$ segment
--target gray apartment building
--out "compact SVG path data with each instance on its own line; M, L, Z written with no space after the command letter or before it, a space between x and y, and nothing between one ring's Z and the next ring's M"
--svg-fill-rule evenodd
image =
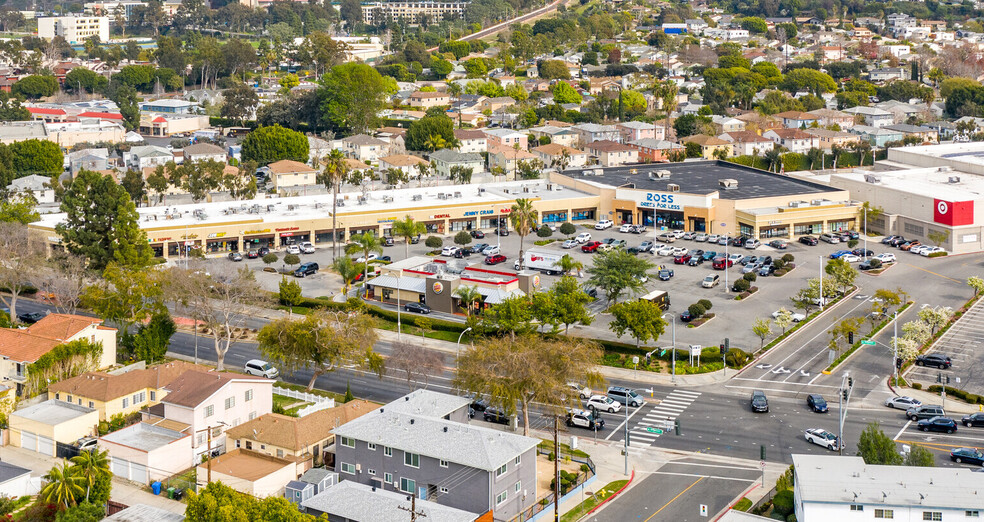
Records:
M478 514L492 511L495 520L508 520L533 503L536 495L536 439L467 423L468 399L422 390L418 390L333 430L336 436L335 453L336 470L342 480L350 480L384 490L416 495L421 499Z

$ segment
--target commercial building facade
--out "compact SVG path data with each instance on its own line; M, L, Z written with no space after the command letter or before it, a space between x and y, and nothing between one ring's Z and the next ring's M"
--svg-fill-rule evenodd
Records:
M109 18L105 16L65 16L61 17L48 17L38 18L38 36L42 38L51 39L57 36L61 36L71 45L81 44L93 36L98 36L101 42L109 42Z

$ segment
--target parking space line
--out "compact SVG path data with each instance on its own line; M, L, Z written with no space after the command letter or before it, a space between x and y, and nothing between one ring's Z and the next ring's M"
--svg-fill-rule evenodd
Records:
M946 276L940 274L924 268L910 264L906 263L901 263L908 266L942 278L955 282L962 285L965 283L956 279Z

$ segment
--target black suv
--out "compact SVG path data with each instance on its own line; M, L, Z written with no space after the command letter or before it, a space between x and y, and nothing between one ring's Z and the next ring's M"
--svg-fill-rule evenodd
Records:
M36 323L42 319L47 315L42 312L25 312L17 315L18 320L24 323L31 324Z
M308 262L300 265L294 272L294 276L301 278L311 275L316 274L319 269L319 265L314 262Z
M502 410L498 408L494 407L489 407L484 410L483 417L485 421L503 424L509 424L510 419L508 415Z
M799 242L806 245L812 246L816 246L818 243L818 238L811 236L803 236L799 238Z
M423 314L428 314L431 312L431 308L425 304L413 302L409 302L404 305L404 310L408 312Z
M769 407L767 398L763 391L756 390L752 392L750 404L753 412L769 412Z
M930 353L932 354L921 355L917 357L915 363L920 366L934 366L940 369L948 369L952 365L950 357L939 353Z

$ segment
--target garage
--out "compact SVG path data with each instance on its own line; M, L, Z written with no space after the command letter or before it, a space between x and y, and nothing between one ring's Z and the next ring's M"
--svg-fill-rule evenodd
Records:
M46 456L55 456L56 445L63 447L73 445L80 439L94 435L99 419L99 412L95 409L55 399L51 399L13 412L9 415L10 444L26 448Z
M48 456L54 456L54 441L50 438L46 437L42 435L38 435L37 439L38 445L37 451L42 454Z
M113 475L123 478L128 479L130 478L129 471L129 462L123 459L115 457L112 457L111 468Z
M33 451L37 451L37 435L31 432L23 431L21 434L21 447Z
M97 442L100 449L107 451L112 460L113 473L138 483L146 484L172 476L193 466L192 437L188 434L144 423L138 423L100 437Z
M130 470L131 474L130 479L136 482L145 484L148 482L147 473L147 467L144 465L135 462L131 462Z

